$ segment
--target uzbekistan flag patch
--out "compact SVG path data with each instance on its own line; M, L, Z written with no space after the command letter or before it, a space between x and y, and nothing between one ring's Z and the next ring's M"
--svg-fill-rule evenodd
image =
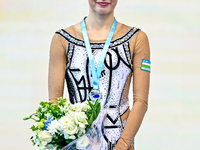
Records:
M146 71L151 72L151 64L150 60L144 59L142 59L141 70L142 70Z

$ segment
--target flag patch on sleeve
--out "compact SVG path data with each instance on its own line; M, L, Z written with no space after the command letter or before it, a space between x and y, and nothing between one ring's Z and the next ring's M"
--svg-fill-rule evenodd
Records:
M146 71L151 72L151 64L150 60L144 59L142 59L141 70L142 70Z

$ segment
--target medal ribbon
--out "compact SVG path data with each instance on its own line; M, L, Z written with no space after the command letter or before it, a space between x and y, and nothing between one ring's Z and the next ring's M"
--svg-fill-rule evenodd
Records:
M93 88L94 90L98 90L99 80L104 62L105 57L111 41L117 25L117 23L116 18L114 21L111 28L108 36L103 49L98 65L97 70L95 67L94 59L92 53L91 46L89 40L85 23L85 19L86 17L82 20L81 25L81 27L84 40L86 46L87 54L88 52L89 61L92 73L93 83Z

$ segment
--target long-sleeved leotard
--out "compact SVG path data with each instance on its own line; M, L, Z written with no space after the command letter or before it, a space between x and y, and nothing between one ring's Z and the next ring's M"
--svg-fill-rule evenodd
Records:
M127 112L129 102L128 97L129 87L131 80L131 76L133 76L133 106L129 114L127 119L123 121L124 129L118 137L118 141L115 147L116 150L126 150L134 147L134 138L141 124L148 107L148 98L149 88L150 70L141 68L142 64L148 65L148 60L150 60L150 52L148 39L145 33L136 28L132 28L123 24L117 28L114 35L105 60L101 78L100 79L100 90L102 93L102 103L109 96L113 101L113 105L117 104L120 105L120 110L121 116ZM57 98L63 96L64 82L66 78L70 99L71 103L82 102L88 98L88 94L92 88L92 80L87 54L85 50L82 34L73 26L72 26L64 30L57 31L53 37L50 50L49 77L49 100L55 103ZM90 39L91 44L95 61L95 65L97 65L99 57L101 53L102 45L105 41L93 41ZM110 134L115 133L115 129L106 131L104 133ZM106 136L104 142L109 141L109 136ZM111 125L105 121L107 126ZM111 112L110 116L115 116ZM115 126L118 122L117 123L113 123Z

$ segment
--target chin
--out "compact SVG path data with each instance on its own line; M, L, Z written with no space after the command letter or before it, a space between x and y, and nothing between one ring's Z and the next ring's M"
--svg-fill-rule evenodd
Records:
M104 15L112 13L114 10L108 11L110 10L99 10L95 12L99 14L101 15Z

